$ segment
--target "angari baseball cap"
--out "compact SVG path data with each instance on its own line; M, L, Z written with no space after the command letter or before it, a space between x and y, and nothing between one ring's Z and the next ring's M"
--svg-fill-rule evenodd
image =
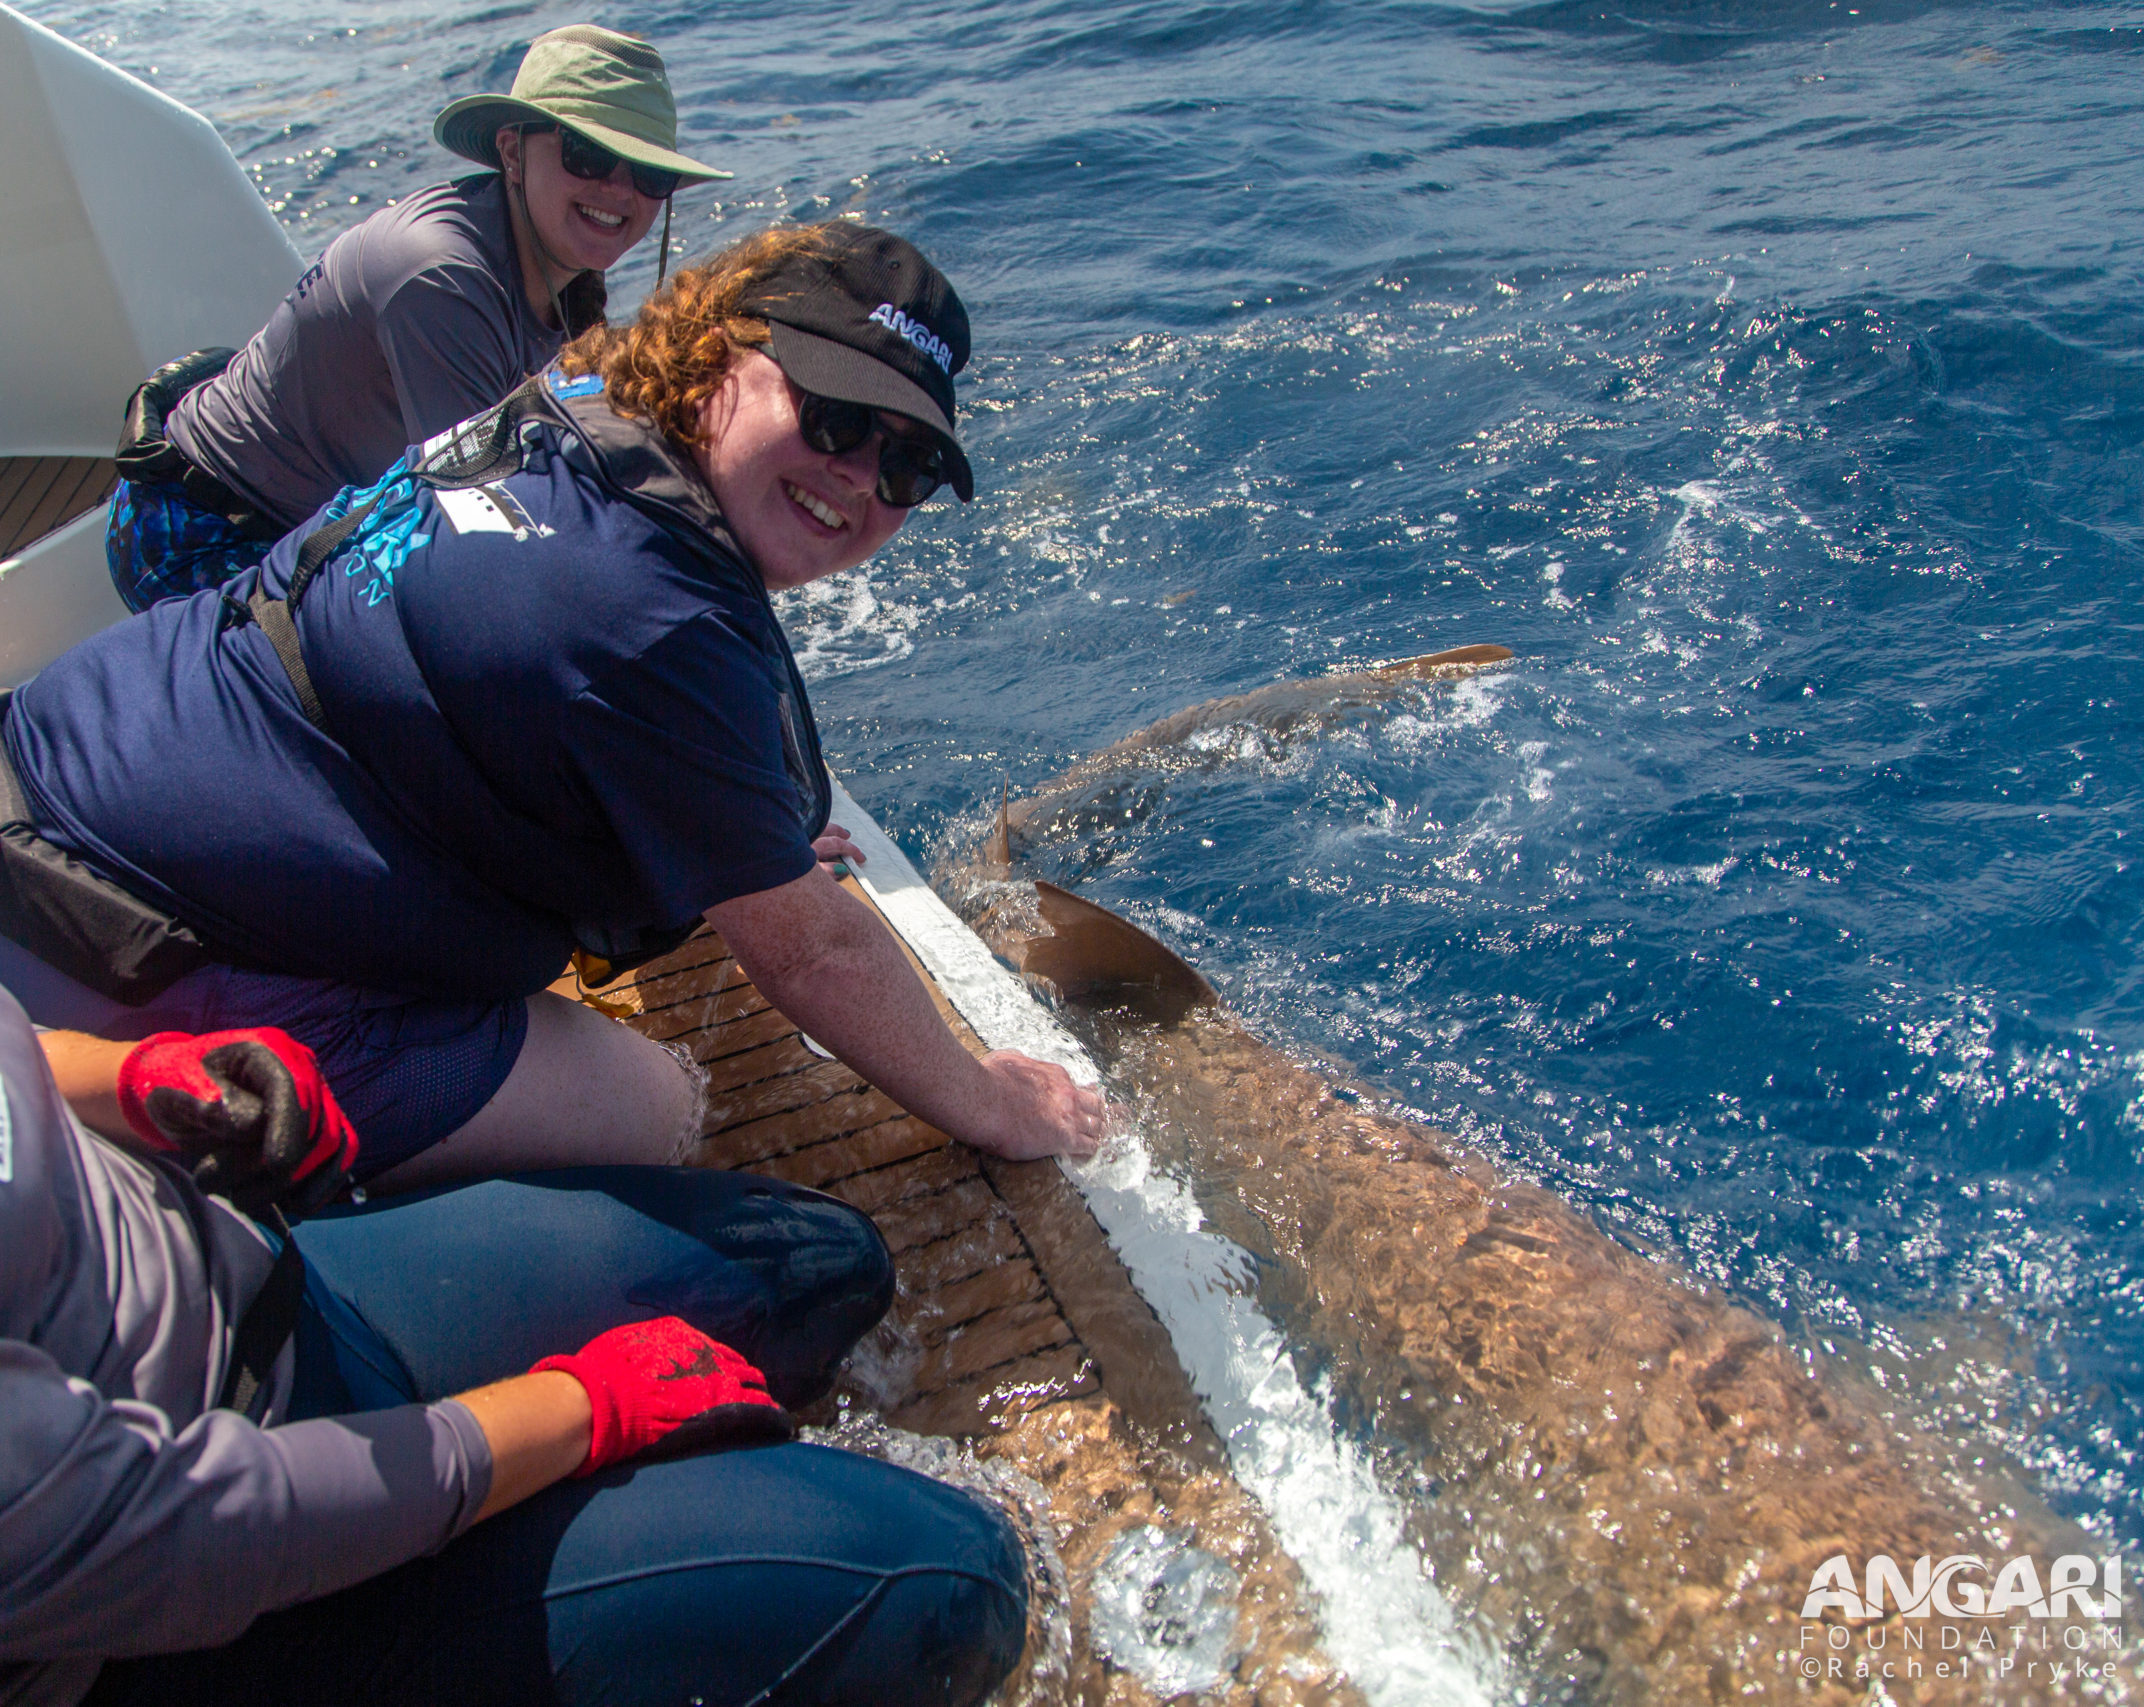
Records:
M949 281L911 243L883 229L844 223L827 228L823 246L792 256L739 304L740 311L771 322L771 355L789 378L805 391L911 417L940 441L946 453L948 482L963 503L973 499L973 472L956 438L954 378L970 359L970 330L966 311Z

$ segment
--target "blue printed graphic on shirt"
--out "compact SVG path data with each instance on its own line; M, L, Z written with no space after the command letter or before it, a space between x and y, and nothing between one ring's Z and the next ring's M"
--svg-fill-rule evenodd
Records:
M547 375L547 383L554 396L563 399L574 399L593 395L603 390L604 382L600 375L590 374L577 377L570 377L555 369Z
M373 486L363 489L347 489L328 505L328 519L335 519L370 501L374 506L344 548L343 572L348 579L361 582L356 592L368 608L392 595L395 575L412 553L430 544L433 535L419 529L424 516L417 483L404 460L397 460Z

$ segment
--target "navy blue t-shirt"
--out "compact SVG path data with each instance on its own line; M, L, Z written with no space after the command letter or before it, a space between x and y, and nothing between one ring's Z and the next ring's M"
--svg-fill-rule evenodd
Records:
M827 798L810 709L762 583L729 540L695 476L708 528L670 526L605 489L586 444L554 423L523 428L524 466L483 489L435 491L397 464L375 488L381 502L304 593L296 622L330 736L307 722L290 679L258 626L228 623L219 592L166 602L75 647L16 694L4 734L43 835L185 922L225 952L273 969L413 993L500 998L532 992L558 976L575 944L598 947L689 922L709 905L790 882L811 870ZM304 534L371 495L346 492L272 551L257 574L271 595L285 591ZM242 602L255 588L247 576L229 589Z

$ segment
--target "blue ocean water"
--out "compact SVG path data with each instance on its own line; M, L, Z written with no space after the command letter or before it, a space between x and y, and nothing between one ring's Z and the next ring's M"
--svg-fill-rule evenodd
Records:
M872 569L792 602L833 763L921 861L972 837L991 803L1174 708L1269 681L1485 640L1514 648L1516 667L1304 743L1180 778L1150 817L1040 852L1035 867L1139 918L1183 949L1257 1026L1334 1060L1859 1365L1913 1414L2016 1455L2055 1503L2105 1542L2144 1540L2144 1229L2144 870L2138 870L2139 582L2144 15L2134 5L1675 0L1641 4L1222 3L593 5L28 0L30 13L211 115L304 249L447 168L428 123L447 98L505 84L532 34L584 15L656 38L673 64L689 147L739 175L679 199L678 245L689 254L771 219L860 212L919 240L961 285L978 331L969 384L980 501L922 510ZM645 252L613 281L627 304L653 279Z

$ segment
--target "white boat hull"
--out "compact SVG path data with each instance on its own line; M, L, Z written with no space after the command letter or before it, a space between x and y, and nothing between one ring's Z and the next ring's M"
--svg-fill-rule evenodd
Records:
M193 348L246 342L303 270L302 259L210 123L175 101L0 3L0 278L0 458L111 456L126 398L152 368ZM0 688L18 684L62 650L125 613L105 578L99 521L76 519L0 563Z

